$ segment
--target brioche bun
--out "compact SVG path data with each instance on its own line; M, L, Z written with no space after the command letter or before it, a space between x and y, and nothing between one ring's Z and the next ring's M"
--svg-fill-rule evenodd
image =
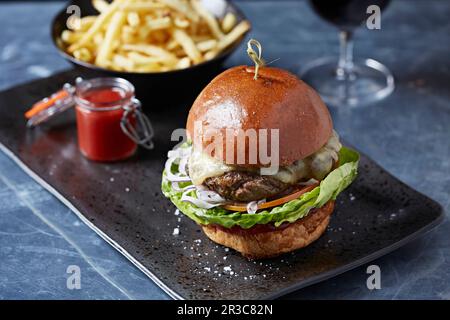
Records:
M195 123L216 130L221 133L228 143L221 143L224 151L210 154L225 163L251 167L262 167L258 156L258 163L237 163L237 149L236 136L224 134L226 129L234 131L251 129L268 129L268 141L267 146L268 154L271 155L272 145L270 139L270 133L272 129L279 129L279 166L287 166L316 152L327 142L332 133L333 124L328 110L318 94L309 86L289 72L278 68L264 67L259 69L258 78L254 80L254 67L242 66L237 66L220 74L207 85L195 101L189 113L187 121L187 134L189 139L202 138L202 147L205 148L213 142L213 138L194 130ZM234 147L234 159L226 158L227 152L227 145ZM247 143L245 150L245 159L249 159L249 148Z
M308 245L319 238L325 231L329 223L334 207L334 201L329 201L323 207L312 209L307 216L283 227L271 230L267 228L264 230L255 230L258 226L247 229L234 230L214 225L206 225L202 226L204 233L213 241L217 243L233 249L239 252L244 256L250 259L261 259L274 257L278 255L302 248Z

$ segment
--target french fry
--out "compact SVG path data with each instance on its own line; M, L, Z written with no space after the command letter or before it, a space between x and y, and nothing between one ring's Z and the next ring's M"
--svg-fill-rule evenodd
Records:
M77 50L76 49L73 54L75 58L82 61L89 62L93 59L93 56L90 51L86 48L81 48Z
M130 52L128 55L129 59L131 59L135 64L135 68L132 70L141 72L143 70L148 70L155 71L164 69L167 70L174 69L175 65L172 61L168 62L164 58L158 57L152 57L146 56L136 52Z
M81 38L82 35L79 33L74 32L69 30L64 30L61 35L61 39L65 42L63 43L71 44L77 41Z
M136 67L133 71L133 72L142 73L147 73L160 72L164 69L159 66L147 65L149 66L142 66Z
M196 24L199 20L199 17L197 13L185 2L177 0L160 0L160 2L164 4L168 7L184 15L190 20L195 22Z
M148 42L148 39L147 39L149 35L152 30L146 25L142 25L138 30L138 39L137 43L144 42Z
M174 63L178 60L174 54L160 47L152 45L146 44L124 44L122 47L123 50L128 51L133 51L143 53L152 56L163 58L167 61L170 62L174 62Z
M172 51L180 47L180 45L176 40L172 38L173 39L171 39L167 42L166 47L167 50Z
M113 57L113 63L120 68L126 71L132 71L135 67L135 65L133 61L127 57L119 54L115 54Z
M206 41L211 39L213 38L212 35L207 35L209 34L204 35L195 34L191 35L192 40L197 43L200 42Z
M180 46L180 47L172 51L178 59L185 57L186 57L186 53L184 49Z
M136 30L132 27L128 25L126 25L122 27L121 35L120 36L122 43L133 43L136 39Z
M97 18L96 16L85 16L80 19L80 29L76 31L80 33L86 31L93 25L93 24Z
M204 52L212 50L217 46L217 40L213 39L209 39L197 43L196 45L198 49L200 52Z
M205 20L214 36L218 39L219 39L223 38L224 34L223 33L220 29L217 19L207 10L204 8L198 0L191 0L191 3L193 7L201 17Z
M95 44L98 48L100 46L104 39L104 37L103 33L98 33L94 36L93 40L94 46Z
M117 11L112 18L106 33L104 40L101 45L98 52L95 63L100 66L107 66L110 58L113 52L113 48L115 40L117 40L119 36L119 33L125 21L126 17L125 12Z
M191 66L191 62L189 58L187 57L180 59L176 65L176 69L183 69L187 68Z
M170 27L172 23L170 17L166 17L154 19L150 17L147 17L146 22L147 27L151 30L166 29Z
M187 28L191 25L190 24L189 20L183 18L177 17L176 17L173 22L176 27L179 28Z
M220 51L224 50L226 48L236 41L250 29L250 23L247 21L242 21L219 41L217 45L217 50Z
M111 49L113 52L119 49L120 43L121 43L119 39L114 39L111 46Z
M88 30L87 32L83 34L83 35L79 41L73 44L67 49L69 53L73 53L76 50L86 45L95 35L98 32L102 29L108 20L112 17L123 0L116 0L112 4L108 6L106 10L99 15L97 19L93 24Z
M152 56L152 57L141 54L137 52L129 52L127 56L138 65L142 65L154 63L154 64L163 63L167 61L164 58Z
M174 29L173 31L173 35L176 40L181 46L185 52L188 57L195 63L200 63L202 60L202 56L200 52L197 48L194 42L184 30L180 29Z
M237 19L235 15L231 12L228 12L223 19L221 25L222 30L226 33L227 33L236 25Z
M127 15L127 20L128 24L132 27L138 27L140 23L140 18L138 13L134 12L129 12Z
M92 6L100 13L101 13L107 10L110 4L107 1L103 0L92 0Z
M140 66L135 68L134 72L146 73L161 72L172 70L173 68L168 67L159 65L147 65L143 66Z
M119 6L120 10L129 11L141 12L152 11L156 9L159 9L164 8L164 5L160 3L154 2L149 2L141 1L139 2L130 2L124 3Z
M204 55L205 60L210 60L216 57L218 53L218 51L216 50L213 50L206 52Z

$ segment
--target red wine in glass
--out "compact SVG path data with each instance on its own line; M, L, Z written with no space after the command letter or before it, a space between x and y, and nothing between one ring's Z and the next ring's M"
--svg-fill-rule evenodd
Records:
M312 7L322 18L335 25L341 30L348 30L350 31L359 26L368 18L367 9L370 5L377 5L382 10L387 6L390 0L335 0L331 1L321 0L310 0Z
M353 59L353 30L364 24L374 12L368 8L373 5L379 6L381 16L383 16L384 10L390 1L386 0L310 0L311 6L320 17L338 27L340 31L340 53L339 58L322 58L305 65L300 72L301 78L307 82L317 90L325 102L333 106L356 106L365 105L386 97L394 90L394 79L389 69L379 62L372 59ZM382 28L378 30L371 30L371 32L383 32Z

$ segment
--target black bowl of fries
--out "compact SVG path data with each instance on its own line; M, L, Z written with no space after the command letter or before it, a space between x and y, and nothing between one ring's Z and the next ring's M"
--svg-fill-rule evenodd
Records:
M113 76L125 78L133 83L140 99L165 102L196 96L204 85L220 72L222 63L240 44L250 29L250 24L242 13L231 1L219 0L139 0L135 1L123 0L78 0L70 3L54 18L51 29L52 39L62 56L78 68L81 76Z

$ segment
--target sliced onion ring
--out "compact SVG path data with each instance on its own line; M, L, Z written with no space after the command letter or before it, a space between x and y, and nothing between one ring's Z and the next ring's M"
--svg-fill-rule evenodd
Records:
M256 201L252 201L248 203L246 207L247 211L247 213L252 214L256 213L258 209L258 202Z
M217 193L213 191L209 190L199 190L197 187L197 191L196 193L198 198L203 201L215 204L223 204L227 201L223 198Z
M188 157L183 157L182 159L181 157L179 164L179 169L178 167L179 173L182 175L186 175L187 177L186 166L188 162Z
M183 194L180 201L189 202L200 208L206 209L210 209L222 205L220 204L212 204L194 197Z
M168 154L168 158L180 158L189 156L191 152L191 148L193 147L182 148L180 147L169 151Z
M177 158L173 157L174 158L169 158L166 162L165 166L165 170L167 179L168 180L171 182L189 182L192 180L187 175L185 176L177 175L173 173L172 173L171 169L174 162Z
M175 191L179 191L183 192L197 188L195 186L191 184L191 185L186 186L182 188L180 187L178 182L172 182L172 187Z

